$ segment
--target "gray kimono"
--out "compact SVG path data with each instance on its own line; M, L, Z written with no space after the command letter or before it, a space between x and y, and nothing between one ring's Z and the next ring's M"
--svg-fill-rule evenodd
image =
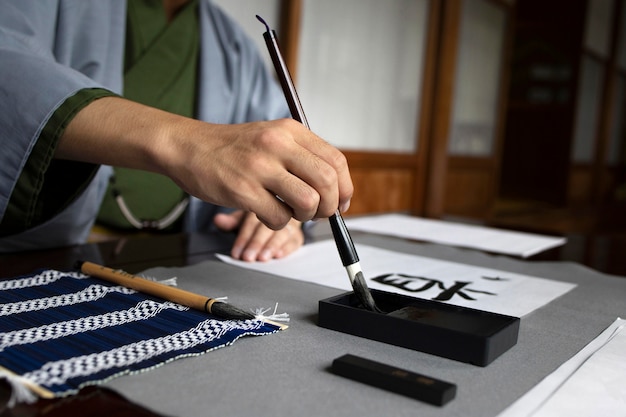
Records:
M53 113L67 99L83 89L100 88L122 95L126 13L126 2L122 0L52 0L40 1L6 0L0 15L0 158L0 220L5 214L12 194L33 148L39 139L42 130ZM201 0L199 6L201 40L198 76L197 119L218 123L240 123L248 121L277 119L290 115L279 87L261 59L254 45L237 25L209 0ZM92 227L111 173L110 167L102 166L87 187L63 211L25 231L0 237L0 252L45 248L84 243ZM193 197L185 217L185 230L189 232L209 229L216 208Z

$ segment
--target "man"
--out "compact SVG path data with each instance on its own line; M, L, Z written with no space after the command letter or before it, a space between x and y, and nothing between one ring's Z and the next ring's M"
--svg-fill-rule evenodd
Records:
M348 208L353 189L344 155L288 116L283 96L252 45L240 29L210 1L137 1L164 14L168 27L189 12L197 23L198 39L196 60L181 69L198 68L190 78L196 96L185 96L194 114L181 115L125 98L123 90L128 81L123 69L133 31L126 34L127 5L123 1L111 2L76 0L32 2L4 1L0 24L0 139L3 151L0 157L0 251L11 251L74 244L84 242L97 214L111 174L111 166L141 170L166 176L192 197L184 222L186 231L203 230L210 220L227 231L239 227L239 234L231 253L234 257L252 261L284 256L303 244L299 222L332 215L338 206L342 211ZM234 214L216 214L215 206L239 209ZM180 96L178 87L168 93L170 98ZM129 4L129 29L133 27Z

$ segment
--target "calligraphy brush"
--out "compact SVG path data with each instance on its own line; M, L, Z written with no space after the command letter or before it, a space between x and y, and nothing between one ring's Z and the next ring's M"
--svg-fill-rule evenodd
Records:
M341 260L347 271L354 293L366 309L378 312L382 312L377 306L367 285L359 262L359 258L353 243L352 238L338 209L333 215L328 218ZM271 29L264 19L257 15L255 17L266 27L266 31L263 35L293 118L301 123L309 129L310 128L288 69L280 51L275 31Z
M221 318L235 320L252 320L256 318L254 314L247 312L228 303L173 287L136 276L121 270L116 270L90 262L84 261L77 261L75 268L88 275L108 281L141 292L181 304L194 309L209 313Z

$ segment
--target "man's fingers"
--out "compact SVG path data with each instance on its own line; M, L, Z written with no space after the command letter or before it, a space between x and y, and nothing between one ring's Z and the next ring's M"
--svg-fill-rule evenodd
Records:
M231 256L236 259L239 259L250 262L259 261L267 261L271 259L283 257L299 248L304 242L304 236L301 230L299 221L291 220L285 227L278 231L274 231L266 227L256 218L254 214L250 213L243 222L236 240L231 251Z
M296 142L325 162L334 170L335 180L338 187L338 207L343 211L347 210L350 204L354 189L348 166L347 160L344 154L330 144L311 132L314 138L306 140L300 140L296 136Z
M248 245L253 236L256 232L257 227L262 224L256 219L254 215L250 213L246 213L236 238L231 251L231 256L236 259L243 259L244 252L248 247Z
M237 210L230 213L219 213L214 216L214 223L220 230L227 231L232 231L239 227L245 213L243 210Z
M339 207L346 208L352 196L353 186L345 156L338 150L293 119L284 119L272 122L278 128L265 130L258 135L255 142L255 153L251 161L252 171L259 175L264 175L263 183L267 190L281 197L293 210L293 216L302 222L317 217L330 217Z
M301 221L330 216L339 208L345 210L353 194L353 187L345 157L342 153L318 137L301 124L291 119L276 120L278 121L247 123L234 125L193 124L181 141L184 146L175 141L176 149L185 151L167 153L177 156L163 162L167 172L185 191L204 200L218 205L237 208L256 213L261 222L271 229L278 230L285 226L291 217ZM204 131L213 141L197 140L196 131Z
M303 149L300 153L294 155L287 163L286 168L293 177L281 182L286 187L291 182L294 186L293 200L284 199L294 209L295 217L302 222L314 218L328 217L336 211L340 204L337 174L333 167L317 156Z
M270 192L280 197L293 211L294 218L303 221L332 215L341 206L345 206L350 200L353 191L352 182L347 167L347 163L343 154L319 138L301 125L297 124L298 130L293 135L303 135L293 137L267 134L258 140L258 149L270 155L281 155L276 159L277 165L273 165L267 160L260 159L252 163L258 164L253 170L258 173L264 173L263 183Z

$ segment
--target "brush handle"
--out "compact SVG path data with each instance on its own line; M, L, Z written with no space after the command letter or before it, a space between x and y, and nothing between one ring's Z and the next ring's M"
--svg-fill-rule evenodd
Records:
M310 129L309 125L300 101L288 68L281 54L275 31L270 29L269 26L260 16L256 18L266 26L266 31L263 35L285 97L293 119L297 120ZM341 215L338 210L329 219L332 231L340 256L343 266L352 265L359 261L352 239Z
M125 287L183 305L194 309L211 313L212 307L216 300L208 297L183 290L145 279L120 270L116 270L90 262L77 262L78 269L84 273L113 283Z
M343 265L347 271L354 291L364 307L372 311L381 311L376 305L364 279L359 263L359 259L349 232L338 209L329 217L329 221L337 248ZM257 19L265 25L267 30L263 35L292 116L296 120L300 122L306 127L310 129L288 68L282 56L275 33L263 19L257 15Z
M339 211L336 211L335 214L329 217L329 221L333 235L343 266L346 267L360 261L353 243L351 236Z
M263 36L276 72L293 119L297 120L309 129L310 129L291 76L288 68L280 51L276 34L262 18L257 15L257 19L263 23L266 27L266 31Z

